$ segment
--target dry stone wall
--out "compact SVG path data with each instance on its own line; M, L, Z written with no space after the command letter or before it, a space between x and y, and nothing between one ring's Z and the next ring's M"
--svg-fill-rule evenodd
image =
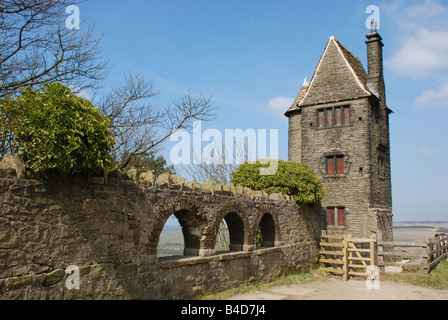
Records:
M18 179L15 170L0 169L0 299L191 299L207 292L221 291L245 283L259 280L270 281L281 275L306 269L315 264L319 256L319 240L322 220L320 208L300 207L285 196L252 191L246 188L189 182L174 176L164 176L155 181L151 175L131 176L132 180L95 178L88 182L79 176L61 177L45 182L37 180ZM178 218L183 230L186 256L175 259L157 259L157 247L161 231L167 220L173 214ZM229 229L232 252L216 253L216 238L221 220L226 219ZM267 221L266 236L273 247L257 249L256 240L257 229ZM73 273L67 272L74 265L79 273L79 288L70 286Z

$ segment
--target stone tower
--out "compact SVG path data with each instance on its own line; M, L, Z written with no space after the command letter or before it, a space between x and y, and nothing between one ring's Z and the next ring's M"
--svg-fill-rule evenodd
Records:
M310 82L305 81L295 101L285 114L289 119L289 161L306 163L322 181L326 194L323 205L326 211L328 233L349 233L358 237L367 237L375 233L381 240L393 241L389 125L389 115L392 111L387 106L384 80L383 76L382 39L374 27L367 37L368 72L366 72L359 59L343 46L334 36L330 37Z

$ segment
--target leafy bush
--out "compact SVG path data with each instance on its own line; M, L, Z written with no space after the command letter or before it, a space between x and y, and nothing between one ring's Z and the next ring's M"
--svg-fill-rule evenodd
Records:
M20 96L13 100L0 100L0 129L2 133L2 147L4 151L21 153L28 169L38 172L54 171L61 173L72 173L83 172L98 173L112 168L113 160L110 154L114 141L110 133L110 120L105 116L87 100L73 94L70 89L58 83L45 84L41 90L28 88L23 90Z
M167 165L166 160L163 156L157 154L153 151L148 151L146 154L139 155L132 157L127 166L125 166L121 171L126 172L127 170L135 168L141 173L143 172L152 171L156 177L160 175L160 174L165 173L175 174L175 169L173 165ZM125 157L129 156L126 153L124 156Z
M291 196L295 199L297 203L305 205L319 205L324 197L324 192L322 184L313 171L305 164L286 161L278 160L278 169L276 173L272 175L260 175L260 168L267 167L259 162L252 164L247 162L239 166L237 170L233 173L231 182L236 185L248 187L254 190L263 190L269 194L280 193Z

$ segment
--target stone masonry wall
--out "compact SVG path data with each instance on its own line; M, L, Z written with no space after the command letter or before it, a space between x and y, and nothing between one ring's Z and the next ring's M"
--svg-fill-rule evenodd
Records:
M205 184L187 183L169 177L154 187L150 181L138 183L129 180L104 182L102 178L95 178L91 184L78 177L65 178L46 183L36 180L17 179L11 170L0 169L0 299L191 299L205 293L227 289L245 283L259 280L270 281L281 275L306 269L315 264L319 256L319 241L321 226L321 209L300 207L281 195L270 195L239 187ZM177 259L157 259L157 247L161 231L168 218L172 213L176 215L182 227L185 241L185 256ZM266 214L273 218L275 232L271 235L273 247L256 249L256 232ZM219 225L223 218L227 219L233 251L217 255L215 246ZM69 274L65 272L69 266L78 266L80 276L80 289L69 289L66 284Z
M375 231L377 227L375 216L369 214L370 202L370 185L372 169L370 160L369 127L369 103L367 98L358 100L347 101L306 107L302 109L302 162L310 166L321 180L325 190L326 196L323 202L323 207L345 207L345 228L333 228L347 233L362 237L369 236L371 231ZM317 128L317 110L326 107L336 107L338 106L350 106L351 120L350 126L345 126L326 128ZM344 174L326 175L326 156L333 154L344 154Z
M378 238L387 241L393 241L392 216L391 167L389 127L389 115L392 111L387 106L383 69L382 38L373 28L371 33L366 36L368 68L367 74L360 61L332 36L330 38L309 86L303 86L299 93L302 98L289 109L286 114L289 119L289 160L307 164L317 175L322 182L326 195L322 205L331 213L336 208L344 209L344 221L335 221L334 226L327 225L328 233L347 233L357 237L368 237L375 233ZM318 127L318 109L350 106L350 125L346 124ZM327 157L343 156L344 171L336 174L327 174Z
M288 160L294 162L302 162L302 151L301 147L302 143L301 110L297 110L289 116L288 146Z

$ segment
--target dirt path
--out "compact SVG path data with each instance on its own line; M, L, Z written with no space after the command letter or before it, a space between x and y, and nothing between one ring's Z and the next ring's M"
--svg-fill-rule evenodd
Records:
M263 292L254 292L243 294L239 294L230 298L229 300L448 300L448 290L437 290L416 286L401 284L389 281L380 281L380 289L368 289L364 280L356 280L344 281L336 279L331 279L328 281L316 282L287 286L274 286Z

